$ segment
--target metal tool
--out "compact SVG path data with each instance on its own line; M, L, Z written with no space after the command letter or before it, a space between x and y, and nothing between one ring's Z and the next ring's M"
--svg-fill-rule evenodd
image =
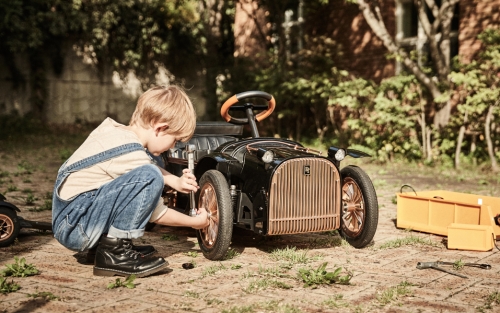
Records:
M459 274L443 268L438 266L441 265L453 265L456 263L450 262L437 261L435 262L418 262L417 264L417 268L420 269L426 269L431 268L445 272L449 274L450 274L464 278L467 278L467 276ZM463 266L478 267L478 268L485 269L491 269L491 265L487 264L469 263L465 263L461 265Z
M194 174L194 159L195 145L187 145L186 148L188 159L188 169L190 169L192 174L193 172ZM195 198L195 193L192 191L190 191L190 207L189 216L196 216L197 214Z

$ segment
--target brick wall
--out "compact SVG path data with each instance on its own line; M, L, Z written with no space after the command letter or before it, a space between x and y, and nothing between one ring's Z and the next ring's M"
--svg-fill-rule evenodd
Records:
M489 27L498 28L500 27L500 0L460 0L459 4L460 8L459 39L459 54L464 62L469 62L477 53L481 46L481 42L477 39L477 35L481 33L485 29Z

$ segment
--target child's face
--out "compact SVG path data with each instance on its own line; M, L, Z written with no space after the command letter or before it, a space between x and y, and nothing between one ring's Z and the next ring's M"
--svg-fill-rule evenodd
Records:
M169 133L165 131L156 131L156 129L148 141L147 148L149 152L156 156L158 156L163 152L175 146L175 143L181 139L180 137Z

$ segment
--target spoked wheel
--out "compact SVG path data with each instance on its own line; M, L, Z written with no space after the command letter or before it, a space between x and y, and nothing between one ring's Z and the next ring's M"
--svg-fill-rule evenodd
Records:
M15 239L18 235L20 230L20 224L16 212L9 208L0 207L0 247L9 246Z
M374 187L370 179L366 173L358 167L354 166L347 166L341 170L341 176L343 180L342 187L342 213L340 233L354 248L363 248L371 242L375 234L378 223L378 203Z
M230 246L233 228L233 215L232 204L228 185L224 176L218 170L209 170L200 178L200 189L198 197L198 207L207 209L209 216L209 226L197 232L198 242L203 253L206 258L212 260L222 260L225 256Z

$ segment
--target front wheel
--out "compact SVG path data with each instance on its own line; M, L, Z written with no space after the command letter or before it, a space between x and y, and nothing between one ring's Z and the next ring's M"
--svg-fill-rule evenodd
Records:
M378 223L378 203L376 193L372 183L369 177L363 170L356 166L347 166L341 170L342 184L342 205L340 235L351 245L356 248L363 248L371 242L375 234Z
M0 247L8 246L13 242L18 235L21 227L15 211L9 208L4 207L0 207Z
M210 223L208 227L197 231L197 237L200 248L207 259L214 260L221 260L225 257L231 242L233 227L233 211L229 188L226 180L222 173L216 170L209 170L203 174L200 180L200 190L198 196L198 207L206 209L209 215Z

